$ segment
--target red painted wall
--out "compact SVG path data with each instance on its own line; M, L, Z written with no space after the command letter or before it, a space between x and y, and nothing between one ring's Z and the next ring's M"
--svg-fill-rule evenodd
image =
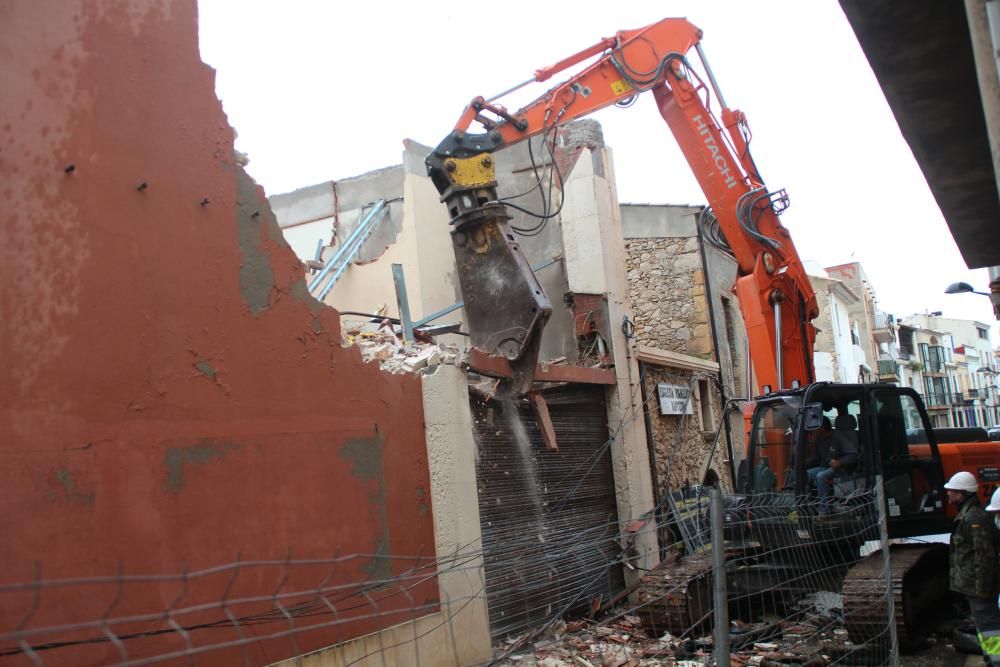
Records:
M416 377L384 375L341 344L338 314L307 297L300 266L275 225L262 193L232 160L233 134L214 92L214 72L199 60L195 0L2 2L0 9L0 302L0 584L34 579L36 561L43 579L100 575L181 573L243 559L301 559L366 554L334 570L331 586L404 572L415 562L375 558L386 554L434 556L420 384ZM111 611L118 590L107 584L46 589L25 628L166 609L184 588L174 582L129 584ZM381 617L345 627L256 644L249 651L253 663L272 661L405 619L391 610L436 601L437 585L432 579L401 595L382 588ZM288 575L281 591L318 585L332 569L270 565L241 570L229 595L272 594ZM105 642L40 652L47 664L98 664L120 656L111 642ZM14 630L33 606L32 592L0 592L0 633ZM229 573L190 582L179 606L222 599ZM131 658L185 646L178 636L158 635L126 642ZM196 646L235 638L231 627L192 631ZM204 655L210 664L244 663L240 650ZM370 601L356 597L342 614L372 613ZM258 635L289 627L284 619L253 626ZM331 619L320 615L295 619L299 626ZM221 619L220 610L208 610L204 622ZM103 634L88 629L72 635L78 639Z

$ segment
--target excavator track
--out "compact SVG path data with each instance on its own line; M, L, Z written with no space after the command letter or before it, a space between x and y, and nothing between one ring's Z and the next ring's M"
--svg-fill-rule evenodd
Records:
M902 544L890 546L891 589L898 646L904 648L918 643L923 639L915 624L933 605L947 595L947 546L935 544ZM856 644L889 644L890 635L887 626L889 597L886 593L886 577L882 552L875 552L850 568L844 580L842 592L846 628L851 641Z
M676 636L683 636L696 631L711 620L712 600L712 554L691 554L644 576L637 592L639 607L637 612L646 627L658 635L666 631Z

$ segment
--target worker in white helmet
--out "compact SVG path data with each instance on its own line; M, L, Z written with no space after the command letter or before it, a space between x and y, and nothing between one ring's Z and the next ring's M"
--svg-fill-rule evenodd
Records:
M995 524L998 529L1000 529L1000 486L993 493L989 504L985 509L985 511L993 515Z
M1000 666L1000 612L997 601L1000 590L1000 569L997 562L998 531L981 506L977 495L979 483L971 472L961 471L954 474L944 486L950 502L958 508L958 513L954 521L950 544L950 584L953 591L963 594L968 600L982 651L987 664Z

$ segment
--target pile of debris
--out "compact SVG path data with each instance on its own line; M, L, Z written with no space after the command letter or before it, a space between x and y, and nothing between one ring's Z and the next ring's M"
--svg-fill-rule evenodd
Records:
M540 638L531 633L512 638L496 647L496 655L503 657L496 664L505 667L692 667L710 664L714 644L713 637L677 638L668 633L657 636L646 628L639 617L619 612L603 622L584 620L553 623ZM735 667L817 667L833 663L859 648L850 642L845 631L833 617L814 615L795 622L777 619L755 623L733 622L731 629L731 664Z
M365 362L377 361L383 370L393 373L415 373L427 368L432 368L440 364L460 366L465 362L466 352L457 346L438 343L430 339L419 336L413 341L404 341L398 328L392 321L387 319L380 322L364 322L345 324L343 331L344 345L358 347Z

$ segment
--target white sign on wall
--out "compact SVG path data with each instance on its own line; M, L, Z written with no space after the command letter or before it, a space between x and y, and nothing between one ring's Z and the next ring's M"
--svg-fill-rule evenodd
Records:
M693 407L690 393L687 386L662 383L658 383L657 386L660 404L660 415L667 415L693 414Z

